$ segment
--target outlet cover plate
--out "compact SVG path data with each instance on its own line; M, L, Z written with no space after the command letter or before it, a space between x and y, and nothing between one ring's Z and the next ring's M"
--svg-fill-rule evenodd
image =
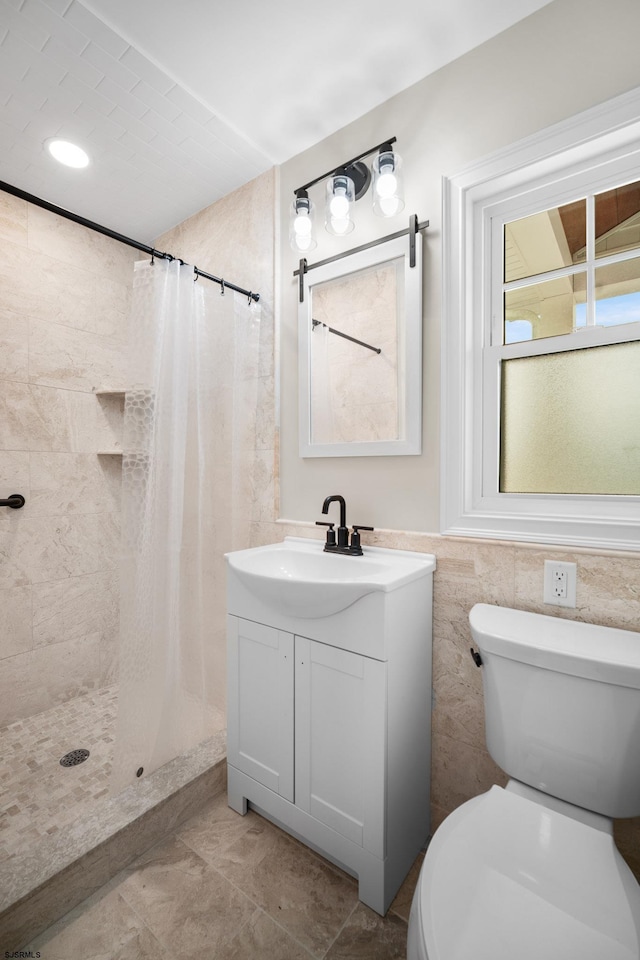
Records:
M551 560L545 560L544 567L544 585L543 602L547 604L575 608L576 602L577 567L575 563Z

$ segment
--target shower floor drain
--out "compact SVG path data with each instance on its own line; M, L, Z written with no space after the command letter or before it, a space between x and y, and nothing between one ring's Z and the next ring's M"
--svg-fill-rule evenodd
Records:
M62 766L67 767L77 765L83 762L88 758L90 754L89 750L83 748L71 751L61 758L60 763Z

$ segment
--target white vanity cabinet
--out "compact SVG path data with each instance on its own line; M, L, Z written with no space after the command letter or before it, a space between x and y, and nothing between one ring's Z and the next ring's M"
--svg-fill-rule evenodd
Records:
M229 565L228 596L228 794L230 807L244 814L249 804L359 879L359 897L380 914L384 914L429 834L429 815L432 563L417 577L394 590L370 592L345 609L326 617L298 618L257 596Z
M228 620L228 715L227 754L229 763L285 799L294 801L294 636L267 626L229 615Z
M385 696L386 672L384 663L230 615L228 624L229 664L228 763L266 787L348 839L382 856L384 789Z

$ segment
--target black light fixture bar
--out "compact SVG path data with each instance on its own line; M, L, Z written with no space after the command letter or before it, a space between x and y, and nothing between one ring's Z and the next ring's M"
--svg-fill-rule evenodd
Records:
M296 195L299 191L306 190L325 179L334 174L338 169L347 168L358 161L368 156L386 145L391 145L396 142L397 137L393 137L387 139L347 161L333 168L329 171L319 176L293 191Z
M329 326L321 321L312 318L312 328L319 326L326 328L329 332L370 350L377 354L381 354L381 348L377 348L367 343Z
M159 259L178 260L184 264L180 258L168 253L157 250L151 246L140 242L33 195L5 182L0 181L0 190L17 197L94 231ZM221 285L223 289L228 288L246 296L251 300L258 302L260 295L240 287L228 281L205 272L194 266L194 273L199 276Z

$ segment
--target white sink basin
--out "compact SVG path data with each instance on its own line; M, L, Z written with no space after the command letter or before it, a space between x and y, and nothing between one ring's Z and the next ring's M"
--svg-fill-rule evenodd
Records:
M225 554L229 566L245 587L263 602L276 607L291 616L303 618L318 618L330 616L350 606L365 595L378 591L391 591L421 576L435 568L434 558L428 555L403 551L364 547L362 556L355 557L323 552L323 541L289 537L283 541L271 545Z

